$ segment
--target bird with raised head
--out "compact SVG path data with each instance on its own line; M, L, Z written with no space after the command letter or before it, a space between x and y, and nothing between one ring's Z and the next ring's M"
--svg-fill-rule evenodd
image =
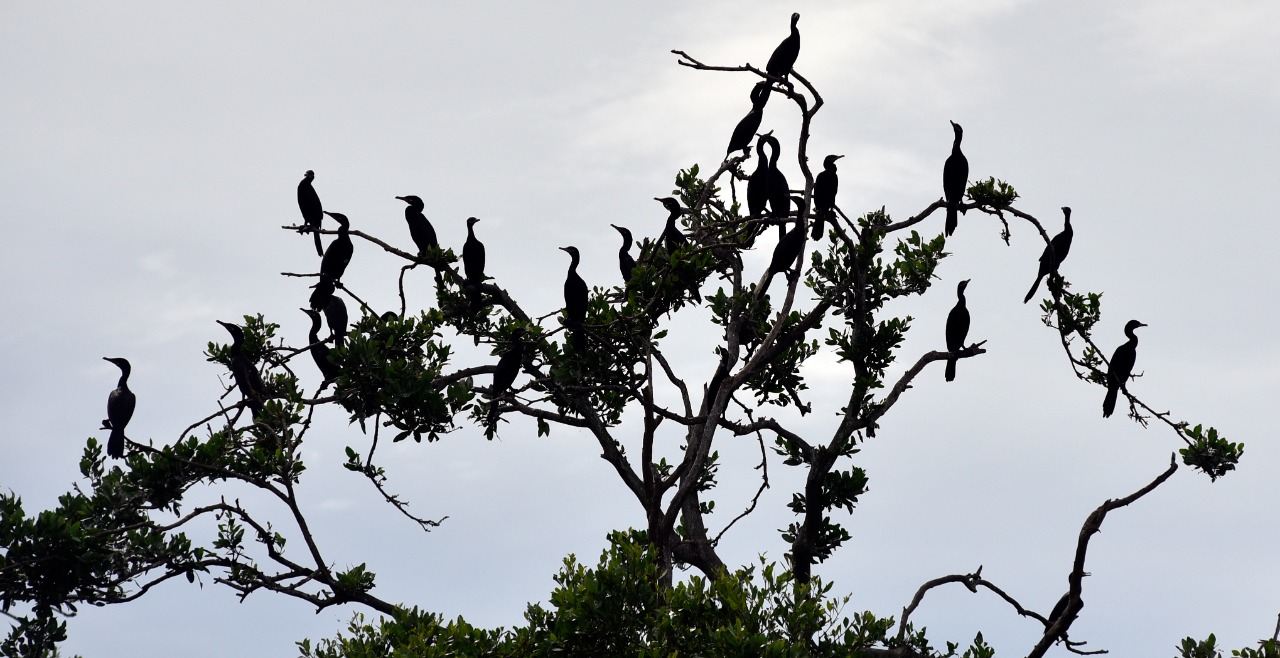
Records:
M969 172L969 164L961 149L963 130L960 125L952 121L954 137L952 151L944 163L943 180L944 193L946 204L946 217L945 232L948 237L953 234L958 222L958 213L962 211L961 207Z
M321 202L313 186L314 172L308 169L298 185L297 190L297 200L304 222L304 227L299 229L300 233L309 231L313 233L317 256L323 256L323 248L321 242L320 232L323 216L323 210Z
M611 225L614 229L618 231L622 238L623 243L619 250L619 267L623 280L624 286L629 283L636 263L635 259L630 255L629 250L633 243L633 237L629 229L616 225Z
M1057 276L1058 269L1068 254L1070 249L1073 237L1073 231L1070 219L1072 210L1068 207L1061 207L1064 214L1064 229L1052 238L1046 246L1040 257L1037 278L1024 299L1024 304L1028 302L1035 294L1043 278L1047 275Z
M588 304L588 287L577 271L580 261L580 253L576 247L568 246L559 248L570 255L571 261L563 288L565 304L565 325L570 334L570 344L577 350L582 350L585 346L585 320Z
M111 431L108 439L106 452L109 457L118 459L123 457L126 438L125 429L134 412L136 404L136 395L129 389L127 383L132 370L128 360L122 358L102 357L115 365L122 371L117 386L109 395L107 405L107 419L103 419L101 429L107 429Z
M800 35L798 28L799 13L793 13L791 17L791 32L775 49L767 63L765 69L769 75L785 78L790 74L800 52Z
M965 291L970 280L962 280L957 286L957 302L948 315L945 332L946 345L949 352L955 352L964 348L964 344L970 327L970 314L966 305ZM957 358L949 357L946 362L945 377L946 382L953 381L955 377Z
M428 248L439 248L436 232L424 213L425 205L421 198L411 195L394 197L398 199L404 201L407 205L404 211L406 222L410 232L411 238L415 245L419 256L423 255Z
M485 278L484 270L486 257L484 245L475 237L474 225L481 220L471 216L467 221L468 236L462 250L462 257L469 300L473 310L479 306L482 292L482 285Z
M1114 411L1119 390L1125 389L1136 361L1136 350L1138 339L1135 333L1136 328L1148 326L1138 320L1131 320L1126 325L1124 332L1128 340L1115 349L1109 363L1106 380L1108 390L1103 403L1103 417L1110 417Z
M829 217L834 222L835 199L838 188L838 181L836 161L845 156L841 155L828 155L824 160L824 169L816 177L813 189L813 197L815 213L815 220L812 228L811 239L819 241L825 232L825 223Z

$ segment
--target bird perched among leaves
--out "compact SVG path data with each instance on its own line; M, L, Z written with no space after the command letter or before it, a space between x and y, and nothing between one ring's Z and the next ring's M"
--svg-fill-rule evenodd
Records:
M683 215L685 211L674 197L655 198L668 210L669 215L660 238L668 252L672 253L680 247L689 244L688 239L676 224L677 219Z
M478 308L481 298L482 291L481 287L485 278L484 271L486 257L484 245L474 235L474 225L481 220L471 216L467 221L468 236L462 250L462 257L468 295L472 309Z
M342 348L347 333L348 313L346 306L341 298L334 294L330 299L323 312L334 343L334 347Z
M102 357L107 361L111 362L121 370L121 376L116 387L109 395L107 405L107 419L103 419L101 429L111 430L107 444L107 456L118 459L123 457L126 437L124 431L132 416L136 405L136 396L128 387L127 382L131 372L131 365L125 358L118 358Z
M631 233L627 228L611 224L612 227L619 232L624 242L619 250L619 267L622 275L624 286L629 283L636 263L635 259L630 255L629 250L633 243L633 237Z
M1110 417L1114 410L1119 390L1126 388L1126 384L1131 375L1134 366L1136 362L1136 349L1138 340L1134 332L1137 328L1148 326L1138 320L1131 320L1126 325L1124 332L1129 340L1116 348L1110 360L1106 378L1108 391L1103 403L1103 417Z
M340 368L330 360L330 348L319 339L319 330L321 326L321 317L320 312L307 308L301 310L310 317L312 324L308 336L310 343L310 352L313 359L321 373L325 382L335 379L340 372Z
M946 217L945 232L948 237L953 234L958 222L957 212L961 212L960 206L964 197L969 171L969 165L961 149L963 130L960 125L952 121L954 136L952 152L944 163L943 180L944 193L946 204Z
M314 172L308 169L298 185L297 190L298 205L304 221L304 227L298 230L302 233L308 231L313 233L317 256L323 256L323 249L319 231L321 227L323 216L322 204L313 186Z
M498 402L511 388L522 366L524 349L523 338L526 332L524 328L518 327L512 331L510 338L510 346L501 356L494 370L490 398L490 410L487 424L491 432L496 425L498 410Z
M252 412L255 419L261 414L266 400L272 397L256 367L243 352L244 335L242 330L239 326L218 320L217 323L223 326L232 337L232 343L228 350L231 362L230 367L231 373L236 386Z
M766 293L774 275L788 271L801 255L804 246L805 230L805 224L802 218L797 217L794 227L783 234L775 247L765 280L757 292L757 297L761 297Z
M1024 304L1028 302L1035 294L1043 278L1048 275L1058 276L1058 269L1069 253L1073 237L1073 231L1070 220L1071 211L1070 207L1061 207L1064 214L1064 227L1062 231L1051 239L1040 256L1038 273L1035 281L1024 299Z
M576 351L580 351L585 348L585 320L588 303L588 287L577 271L580 260L580 255L577 247L569 246L559 248L570 255L571 261L563 287L565 304L565 325L570 334L570 343Z
M838 181L836 161L845 156L841 155L828 155L824 160L824 169L816 176L813 192L813 197L815 209L815 220L810 238L816 241L821 239L825 231L825 223L829 217L834 224L834 215L835 199L838 188Z
M946 325L946 343L948 351L955 352L964 348L964 344L970 327L970 315L966 305L965 291L970 280L962 280L957 287L957 302L949 314ZM946 361L945 378L947 382L953 381L955 377L957 358L951 357Z
M785 78L790 74L800 52L800 36L798 28L799 13L793 13L791 19L791 33L775 49L766 65L766 72L770 75Z

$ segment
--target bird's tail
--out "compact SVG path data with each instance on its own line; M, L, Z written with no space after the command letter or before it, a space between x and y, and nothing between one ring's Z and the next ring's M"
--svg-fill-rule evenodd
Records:
M570 326L570 343L576 352L582 352L586 346L586 335L583 326L576 323Z
M825 231L826 213L817 213L816 215L814 224L812 228L810 239L816 241L821 239Z
M949 382L953 381L955 377L957 360L953 358L947 360L945 371L945 381Z
M108 439L107 446L107 455L112 458L118 459L123 457L124 451L124 445L126 438L122 429L113 429Z
M1035 281L1024 299L1024 304L1029 302L1030 300L1035 294L1041 282L1043 275L1038 275Z
M951 236L956 228L958 223L958 215L957 208L949 205L946 210L946 215L945 232L947 236Z
M1109 388L1103 403L1103 417L1106 418L1111 416L1114 411L1117 400L1119 388Z
M316 250L318 256L323 257L323 247L321 239L321 235L317 227L316 229L312 229L314 238L314 242Z

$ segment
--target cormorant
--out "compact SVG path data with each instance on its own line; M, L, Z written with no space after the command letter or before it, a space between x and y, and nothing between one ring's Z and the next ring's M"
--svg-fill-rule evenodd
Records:
M790 214L791 202L789 185L784 174L779 170L777 165L781 150L779 141L768 132L760 138L768 142L772 150L769 162L769 176L767 188L770 209L772 217L779 219L784 219ZM783 231L780 224L779 232Z
M784 233L775 247L768 270L768 276L757 295L763 295L767 289L774 275L780 273L787 272L800 256L804 245L805 224L803 220L798 217L795 226L790 230Z
M1057 275L1058 269L1068 254L1073 236L1073 231L1070 221L1071 208L1067 207L1062 207L1064 215L1064 227L1062 231L1051 239L1040 256L1038 273L1035 281L1024 299L1024 304L1028 302L1035 294L1043 278L1047 275L1052 274Z
M133 414L136 403L136 396L126 385L131 372L131 365L126 359L103 357L107 361L116 365L122 372L116 388L109 395L107 406L107 414L108 418L103 420L101 429L111 429L107 444L107 456L118 459L123 457L126 437L124 431Z
M811 237L814 241L821 239L825 231L825 222L830 214L834 223L834 208L838 185L836 161L845 156L839 155L828 155L824 160L824 170L817 175L813 189L813 197L815 208L815 219L812 230Z
M586 283L577 272L580 259L579 251L576 247L570 246L559 248L570 255L571 261L563 288L565 303L565 324L570 333L570 341L576 350L582 350L585 345L585 320L588 303L588 289Z
M761 124L764 108L771 93L770 81L758 82L753 88L750 95L752 104L752 108L737 124L732 134L726 153L726 158L736 151L741 151L745 153L749 150L751 140Z
M787 77L791 71L798 56L800 48L800 36L798 28L799 13L793 13L791 19L791 33L775 49L766 65L766 72L771 75L783 78Z
M497 402L512 386L522 366L524 345L522 339L526 332L521 326L512 331L510 348L502 354L494 370L491 388L490 409L488 424L491 428L496 425L497 415Z
M747 201L749 216L754 217L764 217L769 198L769 192L770 172L769 163L764 151L766 143L765 137L761 135L757 141L756 151L757 155L757 166L754 172L749 176L747 184Z
M970 315L966 305L965 290L970 280L962 280L957 287L957 302L949 314L946 325L946 343L948 351L953 352L963 349L965 340L970 326ZM954 380L957 359L953 357L947 359L945 374L945 380L949 382Z
M611 226L621 234L623 241L622 247L619 250L619 267L623 278L624 286L630 281L633 270L635 266L635 259L629 254L629 250L633 242L633 237L631 233L627 228L611 224Z
M481 295L481 286L484 280L485 252L484 246L474 235L474 224L481 220L471 216L467 221L468 236L463 246L462 253L463 266L472 307L476 308L479 304Z
M317 283L313 287L313 292L309 299L309 306L314 309L319 310L326 309L332 302L336 288L336 284L333 280L322 273Z
M951 236L957 225L958 219L957 215L964 196L969 170L968 163L960 148L963 133L962 126L952 121L954 136L952 152L945 162L943 174L943 185L946 204L946 217L945 232L947 236Z
M353 252L353 245L348 233L349 227L349 221L346 216L342 214L325 211L326 214L333 218L339 225L337 236L329 245L325 251L320 264L320 273L322 278L326 277L336 283L340 280L351 259Z
M417 249L419 255L424 254L428 247L438 248L438 242L435 230L425 216L424 211L424 202L417 196L410 195L394 197L405 202L409 205L405 208L405 216L409 229L411 237Z
M215 321L228 331L232 338L232 343L229 349L231 360L230 369L235 383L251 410L255 418L262 412L265 400L270 397L267 388L254 364L243 354L243 344L244 338L243 331L239 326L221 321Z
M337 365L329 360L330 348L320 341L318 333L321 325L321 318L320 313L312 309L305 308L300 309L311 318L312 324L308 337L310 344L311 355L326 382L335 379L340 371Z
M1124 332L1128 338L1127 342L1116 348L1110 360L1107 375L1107 384L1108 390L1103 405L1103 417L1110 417L1114 411L1118 391L1125 387L1136 361L1136 349L1138 340L1134 332L1137 328L1147 326L1139 321L1131 320L1126 325Z
M677 226L676 221L685 211L676 199L669 197L661 198L655 197L654 199L660 201L670 213L660 238L669 253L673 253L680 247L688 244L688 239Z
M346 305L340 297L333 295L324 309L324 315L334 341L334 346L339 348L343 346L347 332L348 316Z
M297 200L304 222L304 227L299 232L311 231L314 236L315 248L319 257L323 255L320 232L323 216L322 204L312 184L315 172L307 170L297 188Z

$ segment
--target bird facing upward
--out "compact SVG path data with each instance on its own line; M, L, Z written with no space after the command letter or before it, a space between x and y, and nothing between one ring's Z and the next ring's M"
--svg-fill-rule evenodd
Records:
M791 19L791 33L774 50L766 66L766 72L770 75L785 78L789 75L798 57L800 49L800 36L798 28L799 13L793 13Z
M943 183L946 206L946 217L945 232L947 236L951 236L957 225L958 220L957 213L962 212L960 208L964 195L969 172L969 166L967 159L961 151L961 145L963 130L960 125L952 121L954 137L952 151L944 164Z
M963 349L965 340L970 327L970 315L966 305L965 290L970 280L962 280L957 287L957 302L949 314L946 325L946 343L948 351L953 352ZM955 376L957 359L953 357L947 359L945 374L945 380L949 382L954 380Z
M1062 231L1051 239L1040 256L1038 273L1035 281L1024 299L1024 304L1028 302L1035 294L1043 278L1048 274L1058 275L1058 269L1067 256L1069 252L1073 237L1073 231L1070 220L1071 211L1070 207L1061 207L1064 214L1064 227Z
M623 279L624 286L629 283L635 266L635 259L630 255L629 250L633 242L633 237L631 233L627 228L611 224L612 227L619 232L624 242L619 250L619 266Z
M313 186L314 172L308 169L298 185L297 190L297 200L304 222L304 227L298 232L312 231L317 255L322 257L323 249L319 231L321 227L323 216L322 204Z
M121 376L116 387L109 395L107 406L107 414L108 418L103 420L101 429L111 429L107 444L107 455L112 458L122 458L124 453L124 445L126 438L124 431L132 416L136 405L136 396L128 387L127 382L131 372L131 365L125 358L118 358L102 357L115 365L121 370Z

